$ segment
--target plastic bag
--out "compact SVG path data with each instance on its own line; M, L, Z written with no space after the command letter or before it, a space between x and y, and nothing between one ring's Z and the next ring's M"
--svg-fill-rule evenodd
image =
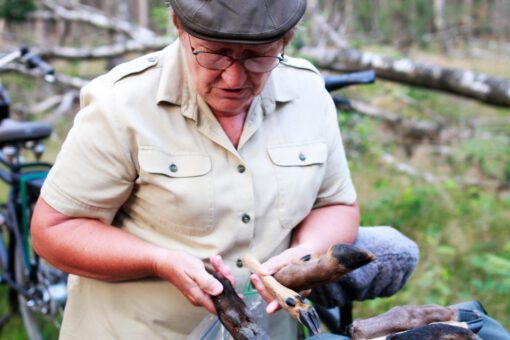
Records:
M232 340L234 339L221 323L216 315L208 314L198 325L187 338L187 340ZM265 302L258 293L251 285L249 279L243 287L242 293L249 315L252 316L256 323L266 330L268 327L268 316L265 310L266 304Z

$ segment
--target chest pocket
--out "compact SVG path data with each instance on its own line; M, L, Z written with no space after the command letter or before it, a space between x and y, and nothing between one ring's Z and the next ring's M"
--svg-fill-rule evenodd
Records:
M212 166L211 160L206 154L192 153L185 153L169 154L159 149L151 147L141 147L138 154L140 167L140 173L137 187L135 191L136 201L133 208L146 226L155 229L164 234L184 233L191 236L198 236L208 234L213 230L214 212L213 187L210 173Z
M272 146L268 147L268 154L274 166L278 189L278 206L281 225L285 228L293 228L304 218L308 215L314 204L322 182L325 171L325 164L327 160L327 144L320 142Z

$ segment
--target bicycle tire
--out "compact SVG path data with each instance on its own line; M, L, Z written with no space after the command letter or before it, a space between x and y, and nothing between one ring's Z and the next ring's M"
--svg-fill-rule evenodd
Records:
M60 308L56 315L49 316L37 311L33 310L28 304L27 298L22 294L18 292L18 308L28 339L33 340L42 340L46 338L57 338L63 313L63 307ZM34 289L30 286L30 282L29 274L26 267L22 250L18 245L16 249L14 261L14 273L17 283L27 290Z

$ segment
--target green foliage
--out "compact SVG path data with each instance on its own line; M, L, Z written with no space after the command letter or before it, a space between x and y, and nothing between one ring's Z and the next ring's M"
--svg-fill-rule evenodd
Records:
M33 0L0 0L0 17L4 18L8 21L21 21L25 20L28 14L36 9L36 6Z
M357 317L370 317L384 312L397 305L434 303L445 305L476 299L480 300L494 317L508 327L510 322L507 317L510 313L510 305L505 297L510 289L510 242L503 236L507 234L507 222L510 217L510 199L475 187L463 187L451 179L434 185L398 174L390 168L380 165L372 150L375 145L378 151L382 147L373 141L373 131L359 138L366 139L360 144L372 146L356 157L351 157L351 169L354 181L358 190L362 218L361 225L392 225L415 241L420 248L421 261L406 288L393 297L358 303L355 313Z
M375 38L383 43L391 43L395 37L396 33L404 33L404 28L409 36L415 39L425 33L430 32L433 15L432 7L429 1L425 0L415 1L394 1L388 2L386 6L382 6L377 2L369 0L359 0L353 3L355 17L354 19L356 32L363 32Z
M502 182L510 183L510 137L501 135L488 139L483 139L479 138L466 140L461 143L461 152L459 155L464 164L478 167L486 176L497 179Z
M162 31L166 31L168 28L170 24L170 19L168 13L168 9L164 6L160 6L162 7L152 7L150 11L151 22L152 22L156 29Z
M339 116L339 122L341 127L341 131L345 142L345 146L351 156L356 157L363 154L377 152L374 143L375 124L372 120L360 117L359 115L351 113L344 113Z
M28 338L27 337L22 324L22 321L18 315L14 315L4 326L0 327L0 339L24 340ZM5 315L8 311L8 305L4 302L7 301L8 289L4 286L0 286L0 314L1 316Z

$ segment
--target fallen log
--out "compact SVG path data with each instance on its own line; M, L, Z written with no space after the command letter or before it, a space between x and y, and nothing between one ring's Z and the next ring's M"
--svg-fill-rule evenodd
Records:
M154 32L146 28L121 19L113 18L98 10L89 6L78 4L71 5L69 9L53 0L42 0L42 5L48 10L41 10L33 12L29 15L29 19L60 20L83 23L106 30L120 32L135 40L142 41L151 41L157 36Z
M332 70L337 72L354 71L369 69L375 69L378 79L384 79L404 84L437 90L473 99L496 106L510 107L510 79L494 77L488 75L467 70L440 67L435 65L414 62L408 59L395 59L371 53L359 51L355 49L343 49L335 50L322 48L304 47L300 50L304 56L314 60L318 67Z
M143 42L131 39L124 42L115 44L89 48L62 47L56 46L38 47L33 49L37 54L43 58L55 59L78 60L106 59L123 56L129 53L144 53L159 50L171 43L171 39L158 37L150 41Z

